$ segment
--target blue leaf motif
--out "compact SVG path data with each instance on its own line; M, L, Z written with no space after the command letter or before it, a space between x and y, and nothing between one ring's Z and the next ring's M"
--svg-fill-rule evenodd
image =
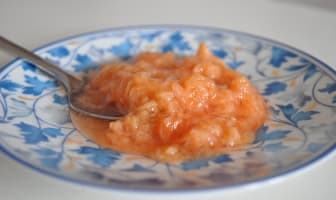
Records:
M219 156L213 159L213 162L217 163L217 164L229 162L232 162L233 160L229 155L225 154L220 156Z
M287 119L291 120L292 116L293 115L299 110L295 108L294 107L292 104L288 104L286 105L278 105L278 106Z
M21 85L10 80L1 80L0 83L0 89L5 89L9 91L16 91L17 89L22 87Z
M216 56L222 59L226 57L228 54L227 52L221 49L217 49L219 50L212 50L212 53Z
M57 170L60 162L62 159L61 155L59 155L55 157L44 157L40 159L41 163L46 167Z
M258 132L257 130L255 141L252 143L256 143L262 140L262 136L265 135L269 127L267 126L261 126L263 127L259 128Z
M28 124L24 122L20 122L19 124L15 124L21 131L21 133L24 137L25 143L30 144L36 144L40 142L47 141L48 141L48 137L44 135L41 129L32 125Z
M257 137L259 141L275 140L284 138L285 137L292 131L288 130L274 130L276 131L267 132L269 133L258 134Z
M48 135L49 136L54 138L59 136L63 136L64 134L62 133L60 128L43 128L42 130L44 134Z
M23 122L18 123L20 124L15 124L15 126L19 128L21 131L21 133L24 137L26 143L29 144L38 144L39 142L48 141L48 137L47 136L53 137L62 136L63 134L60 129L52 128L44 128L42 129L33 125Z
M171 35L168 42L162 48L162 52L168 52L174 50L175 48L179 50L190 50L191 48L187 42L183 40L183 37L180 32L175 32L175 33Z
M55 94L53 96L53 102L60 105L66 105L68 102L67 96L66 95L62 96Z
M24 71L31 71L35 72L36 70L36 66L33 64L29 62L25 61L23 61L22 64L21 64Z
M62 46L58 47L57 47L47 51L50 55L55 56L53 57L61 58L65 57L69 55L69 50L66 48Z
M264 150L270 152L278 152L283 150L287 148L287 147L282 144L282 142L277 142L279 143L269 144L268 144L264 146Z
M108 157L104 155L97 155L93 156L90 156L89 159L90 160L104 168L108 167L112 164L118 160L119 160L119 158L110 156L111 157Z
M274 81L276 82L272 82L266 85L266 88L264 90L263 95L269 96L270 95L276 94L280 92L285 91L287 87L286 83L280 82Z
M169 52L173 50L173 45L169 44L165 44L167 45L163 46L162 51L164 53Z
M326 87L318 90L323 93L328 93L328 94L332 93L336 91L336 82L332 83L330 83L325 86Z
M191 49L188 43L186 42L180 42L176 44L176 46L179 50L183 50L182 51Z
M272 54L270 62L274 67L278 68L280 67L282 63L286 61L286 57L296 57L297 55L291 52L285 50L281 48L276 47L272 47Z
M229 68L236 69L240 66L246 63L243 61L231 61L233 62L229 62L228 65L231 67Z
M38 149L33 150L39 154L39 155L44 156L52 156L58 153L53 150L49 148L41 148L39 149Z
M75 59L79 64L73 66L74 70L76 71L74 72L82 72L94 67L95 67L93 62L89 56L84 54L80 54L76 55Z
M131 167L133 168L126 169L122 171L138 172L146 172L151 173L155 172L154 170L146 168L141 165L137 164L135 164Z
M182 41L183 39L183 37L180 32L175 32L177 33L172 34L170 37L171 42L177 43Z
M305 81L312 77L314 74L318 72L317 67L315 65L311 64L306 71L304 75L304 79L303 80Z
M125 41L120 44L113 46L109 49L107 50L114 54L118 56L125 57L123 56L128 56L130 54L131 48L132 50L133 45L130 40L127 40Z
M103 154L116 156L120 156L120 153L116 151L114 151L110 149L99 148L87 146L85 146L81 147L79 150L75 150L79 153L82 154Z
M296 122L296 123L303 120L308 120L312 119L311 116L317 114L321 112L317 111L309 111L305 112L301 111L296 113L291 117L292 121Z
M82 54L78 54L77 56L76 54L75 60L81 64L82 65L87 65L92 63L91 59L88 55Z
M50 80L44 81L39 80L37 77L33 77L26 75L25 76L25 82L31 85L32 86L25 86L23 89L23 93L26 94L31 94L35 96L39 95L46 89L52 87L50 88L55 88L56 86L55 82Z
M297 71L304 68L305 67L307 66L305 65L295 65L291 66L289 66L289 67L285 69L288 71Z
M320 112L316 111L311 111L303 112L305 111L300 111L291 104L286 104L288 105L278 105L278 106L283 113L286 118L295 124L296 124L300 121L305 120L310 120L312 115L318 114Z
M119 160L120 153L117 152L112 150L107 149L103 149L92 147L87 146L83 146L79 148L81 149L75 150L75 151L80 154L84 154L88 155L88 160L89 160L98 165L104 168L108 167L112 164Z
M181 164L182 169L187 171L188 170L198 169L209 166L208 160L195 160L193 161L185 162Z
M144 33L140 35L141 38L148 41L148 42L152 42L154 39L162 34L162 31L155 31L157 32L149 33Z

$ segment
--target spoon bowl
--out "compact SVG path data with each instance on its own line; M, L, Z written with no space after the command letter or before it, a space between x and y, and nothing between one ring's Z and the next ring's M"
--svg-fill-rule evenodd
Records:
M1 36L0 37L0 49L6 52L19 57L35 64L41 70L45 72L49 75L53 77L58 81L62 83L65 88L68 99L69 108L72 110L81 114L97 118L111 120L116 120L123 116L116 108L101 109L97 109L94 105L89 102L83 103L80 99L84 88L87 82L85 78L79 79L71 74L63 70L59 67L51 63L36 55L32 52L28 50Z

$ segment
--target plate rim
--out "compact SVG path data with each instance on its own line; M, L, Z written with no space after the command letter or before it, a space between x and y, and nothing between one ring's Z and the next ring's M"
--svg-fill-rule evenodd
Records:
M311 159L304 163L282 172L279 172L270 176L227 186L213 186L204 188L176 189L177 188L169 189L153 189L125 187L113 185L114 186L105 185L83 180L79 180L65 175L59 174L32 164L18 157L0 144L0 151L9 158L36 172L70 183L77 184L91 188L103 189L105 190L119 192L121 191L134 193L157 194L171 194L202 193L210 191L223 191L240 189L252 186L261 186L268 183L276 182L291 175L301 173L333 157L336 153L336 143L334 143L315 158ZM309 59L310 62L317 63L319 68L334 80L336 80L336 70L324 62L308 53L297 48L282 42L262 36L257 35L247 32L234 30L225 28L193 25L173 24L153 24L151 25L139 25L123 26L97 30L85 32L58 39L33 49L32 52L37 52L53 45L77 38L88 37L96 34L100 34L118 31L155 29L165 29L198 30L222 32L237 35L241 35L250 38L255 39L282 47L300 54ZM21 58L15 58L0 68L0 74L9 67L22 60Z

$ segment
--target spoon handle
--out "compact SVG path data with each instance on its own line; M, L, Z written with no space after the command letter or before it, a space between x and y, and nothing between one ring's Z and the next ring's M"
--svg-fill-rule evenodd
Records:
M36 55L30 51L12 42L5 38L0 35L0 48L10 54L20 57L29 61L35 64L41 70L47 73L58 80L59 81L63 83L65 87L68 91L69 92L76 89L75 86L79 86L80 84L80 80L53 64Z

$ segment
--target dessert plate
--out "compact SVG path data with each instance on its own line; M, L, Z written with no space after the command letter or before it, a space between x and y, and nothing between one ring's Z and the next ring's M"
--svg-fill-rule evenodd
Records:
M256 139L253 144L216 157L175 164L160 163L144 157L102 148L80 134L71 122L64 90L56 81L40 71L33 65L18 58L0 69L0 143L3 152L18 162L39 172L69 181L116 190L139 190L147 192L200 191L211 189L226 189L238 186L259 185L266 181L287 176L312 164L334 151L336 140L336 74L333 69L317 59L295 48L264 38L234 31L212 28L185 26L141 26L137 27L119 28L85 34L58 41L37 49L35 53L65 69L79 76L89 69L94 68L105 62L130 59L139 53L145 51L166 52L171 51L180 56L193 55L202 41L210 48L212 52L230 66L245 75L251 80L268 102L270 113L269 119L257 133Z

